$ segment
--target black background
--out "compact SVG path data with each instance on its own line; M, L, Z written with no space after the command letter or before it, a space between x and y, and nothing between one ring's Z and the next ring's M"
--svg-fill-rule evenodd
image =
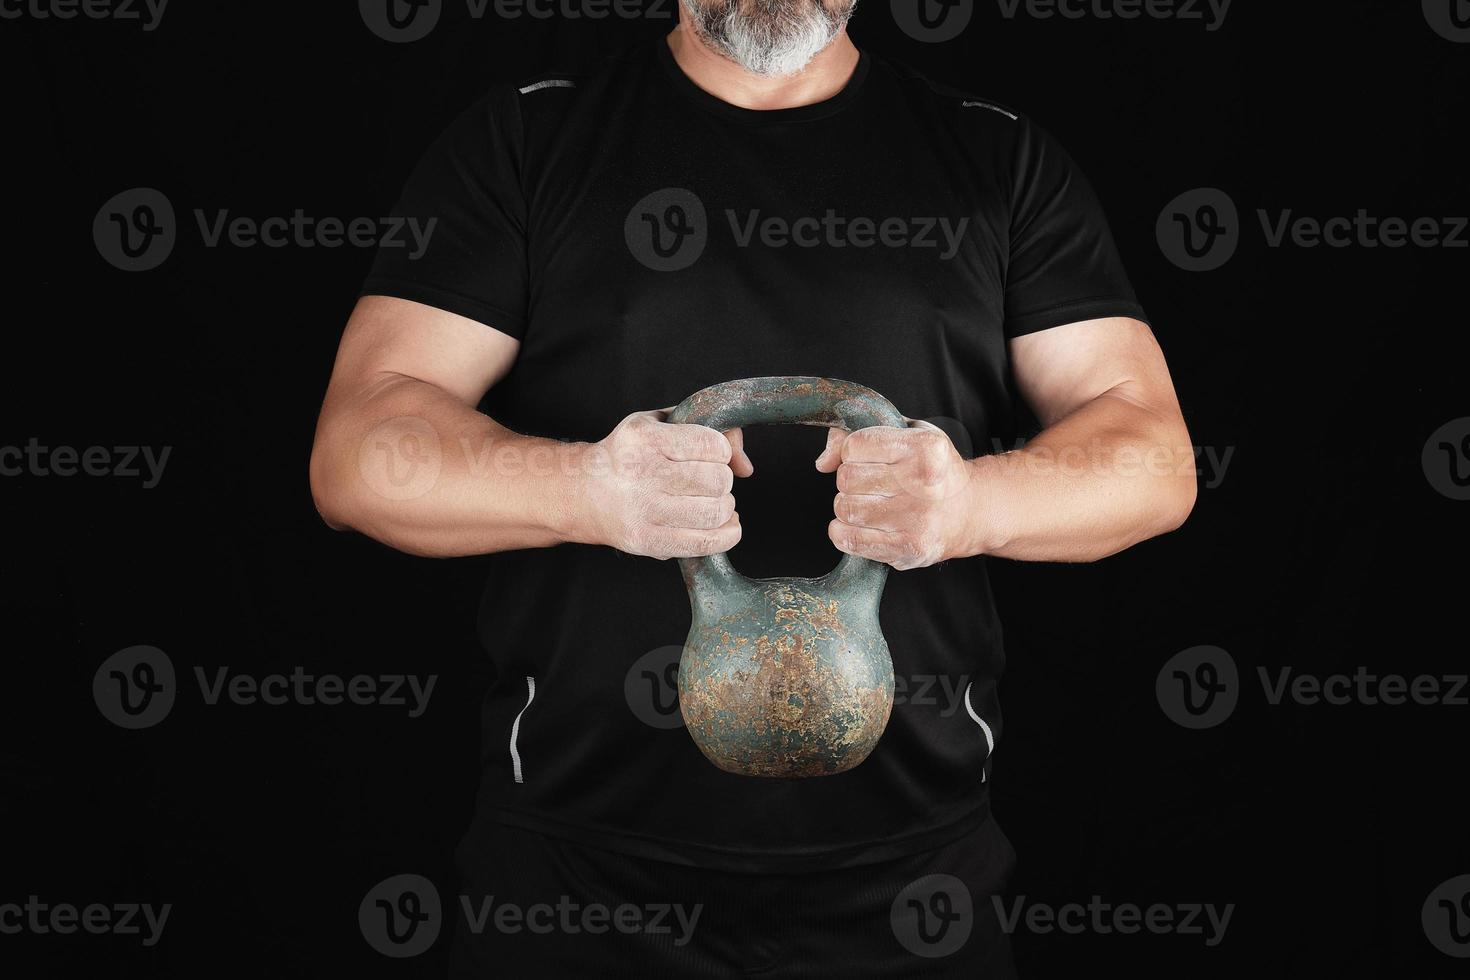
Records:
M422 146L492 81L570 68L668 30L668 19L473 18L451 0L435 33L414 44L388 44L367 31L354 4L177 3L152 33L126 21L2 19L9 183L3 444L173 447L163 481L151 491L126 478L3 477L4 624L0 901L174 903L162 943L145 950L134 936L0 936L0 969L8 975L69 975L101 965L121 976L438 975L447 939L417 960L388 961L364 944L355 917L363 892L390 873L419 872L450 888L450 853L469 820L477 775L477 703L490 671L473 637L479 562L416 560L322 526L305 480L312 428L337 341L371 256L364 248L204 248L191 211L350 217L385 214ZM1023 976L1060 977L1095 971L1151 976L1463 976L1465 968L1425 940L1419 910L1433 887L1470 869L1464 798L1469 707L1269 706L1254 671L1464 673L1465 507L1432 490L1419 459L1431 431L1465 414L1465 249L1268 248L1254 212L1420 218L1470 214L1464 154L1470 47L1438 37L1415 2L1237 3L1218 32L1198 21L1005 18L988 2L957 41L921 44L895 28L887 2L864 0L851 31L861 45L1023 110L1060 136L1093 180L1173 370L1195 443L1235 454L1184 530L1092 567L994 564L1011 665L1001 688L1007 737L996 758L993 808L1022 858L1014 891L1034 902L1236 903L1224 944L1207 949L1200 936L1017 935ZM423 718L380 707L206 705L184 696L159 727L124 732L100 716L89 691L104 658L135 643L163 648L181 671L437 674L438 688ZM1155 218L1175 195L1202 185L1224 188L1241 208L1244 241L1223 270L1191 274L1169 264L1154 237ZM1203 643L1228 649L1245 677L1240 706L1219 728L1186 732L1158 709L1154 676L1173 653ZM159 270L127 274L101 259L90 232L99 207L118 191L158 187L181 214L180 243ZM830 487L813 476L791 518L817 530ZM746 526L749 554L783 528Z

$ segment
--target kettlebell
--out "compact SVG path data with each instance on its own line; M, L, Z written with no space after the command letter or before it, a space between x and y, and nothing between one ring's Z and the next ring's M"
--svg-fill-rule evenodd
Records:
M690 598L692 621L678 671L679 706L687 729L702 753L720 769L740 775L789 778L834 774L854 768L867 757L883 733L891 713L894 688L893 662L879 623L879 605L889 566L848 554L825 576L749 579L736 571L725 554L679 560ZM724 382L694 393L672 410L668 422L700 424L722 431L755 424L803 424L856 430L881 425L905 428L905 419L889 401L869 388L848 381L811 377L767 377Z

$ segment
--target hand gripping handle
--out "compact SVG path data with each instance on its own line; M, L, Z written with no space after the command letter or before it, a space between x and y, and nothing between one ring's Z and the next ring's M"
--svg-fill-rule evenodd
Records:
M735 428L759 424L801 424L841 428L852 431L875 426L907 427L904 417L886 398L869 388L847 381L813 377L767 377L723 382L691 394L673 410L666 421L676 424L701 424L722 432ZM734 569L725 553L705 557L679 559L686 579L693 587L701 583L719 587L721 583L749 582ZM870 584L881 588L889 566L856 556L845 554L836 568L823 579L834 585Z

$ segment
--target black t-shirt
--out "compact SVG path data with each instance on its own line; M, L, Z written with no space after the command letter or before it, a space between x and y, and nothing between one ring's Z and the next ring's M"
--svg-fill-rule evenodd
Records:
M550 77L492 91L459 118L428 151L405 188L396 213L437 223L425 255L384 247L362 292L405 298L470 317L521 340L517 362L480 408L515 431L570 440L600 440L629 412L671 406L698 389L723 380L770 375L821 375L862 383L884 394L908 417L937 419L969 456L1017 437L1007 338L1100 316L1142 317L1093 191L1061 148L1034 124L1007 107L954 92L865 52L845 89L821 104L768 112L727 105L690 82L660 40L577 76ZM848 773L794 781L741 777L716 769L677 724L670 670L691 618L677 564L624 555L605 547L567 546L495 555L480 612L481 635L497 672L485 706L479 831L497 820L603 847L688 863L758 871L864 863L940 845L986 820L992 755L1003 732L995 685L1003 669L1001 637L983 558L890 574L879 615L899 684L890 724L870 758ZM834 489L810 467L821 445L820 431L766 428L747 435L760 480L799 488L737 499L747 537L731 556L745 573L819 573L839 557L824 537ZM764 436L800 430L808 441Z

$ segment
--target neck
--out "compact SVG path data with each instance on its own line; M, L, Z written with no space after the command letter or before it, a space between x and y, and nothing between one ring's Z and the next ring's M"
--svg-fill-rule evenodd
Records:
M782 77L765 77L752 74L710 46L693 28L680 3L680 22L666 40L679 67L698 87L727 103L747 109L772 110L794 108L821 102L838 94L850 79L859 62L859 53L844 30L799 73Z

